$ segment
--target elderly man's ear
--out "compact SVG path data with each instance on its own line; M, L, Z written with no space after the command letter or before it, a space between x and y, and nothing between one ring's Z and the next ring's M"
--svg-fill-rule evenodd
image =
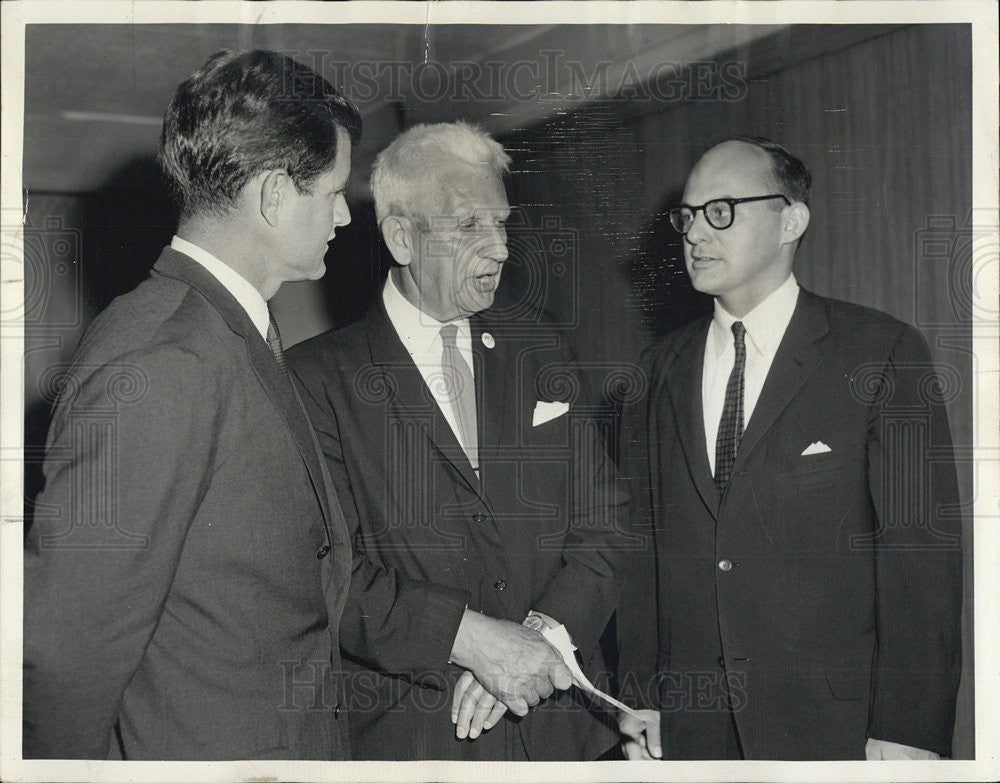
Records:
M782 231L783 235L782 239L784 243L793 243L799 240L804 233L809 223L810 217L810 212L808 206L801 202L796 202L783 208L783 222Z
M382 220L380 229L385 242L397 263L403 266L408 265L413 259L415 250L414 243L419 240L413 222L407 217L389 215Z

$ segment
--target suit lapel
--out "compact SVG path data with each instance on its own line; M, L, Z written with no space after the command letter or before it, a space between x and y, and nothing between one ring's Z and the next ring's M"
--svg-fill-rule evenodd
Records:
M300 399L289 377L278 365L270 350L258 333L250 335L247 340L251 363L257 375L272 401L281 413L304 462L323 511L324 518L329 521L332 517L317 447L312 429Z
M266 343L244 309L222 284L203 267L179 252L167 247L153 269L160 274L185 282L207 299L221 314L231 329L245 341L251 366L272 402L281 414L304 463L322 512L327 529L332 519L326 484L323 479L318 452L314 444L311 427L288 375L279 367Z
M795 310L775 355L753 413L748 423L736 457L734 470L739 468L750 456L762 438L815 370L822 358L815 344L829 329L828 317L822 299L801 288Z
M419 369L413 361L388 317L381 296L376 296L366 312L365 319L372 363L381 369L390 397L390 409L395 416L417 423L420 431L430 442L446 463L452 466L473 491L482 494L480 483L462 447L429 390ZM477 409L480 401L479 392L480 384L477 375Z
M672 400L676 419L676 426L692 479L703 501L714 517L718 514L718 496L707 455L702 398L702 380L705 344L710 318L706 318L696 323L683 343L677 346L674 361L665 364L664 373L668 376L665 380Z

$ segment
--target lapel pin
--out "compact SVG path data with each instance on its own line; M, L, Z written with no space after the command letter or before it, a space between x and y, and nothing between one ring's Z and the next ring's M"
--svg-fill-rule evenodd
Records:
M493 336L488 332L483 332L481 337L483 345L488 349L494 349L496 342Z

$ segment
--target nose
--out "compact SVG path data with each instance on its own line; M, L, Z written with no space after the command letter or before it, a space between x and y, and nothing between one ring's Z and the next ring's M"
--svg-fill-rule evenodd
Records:
M699 210L695 212L691 225L684 236L685 242L695 245L703 241L706 237L706 232L711 229L704 215L704 210Z
M507 239L506 231L504 225L496 225L492 229L488 229L486 236L483 237L483 243L480 250L480 255L501 264L505 262L508 258Z
M345 198L343 194L338 194L335 199L333 213L333 223L331 229L330 241L332 240L336 228L350 224L351 220L351 214Z

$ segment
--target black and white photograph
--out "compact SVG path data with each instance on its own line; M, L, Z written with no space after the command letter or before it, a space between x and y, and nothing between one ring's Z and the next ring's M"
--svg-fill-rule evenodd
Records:
M765 2L42 2L3 2L0 360L0 779L32 781L547 781L993 780L1000 776L1000 536L998 7L988 0Z

